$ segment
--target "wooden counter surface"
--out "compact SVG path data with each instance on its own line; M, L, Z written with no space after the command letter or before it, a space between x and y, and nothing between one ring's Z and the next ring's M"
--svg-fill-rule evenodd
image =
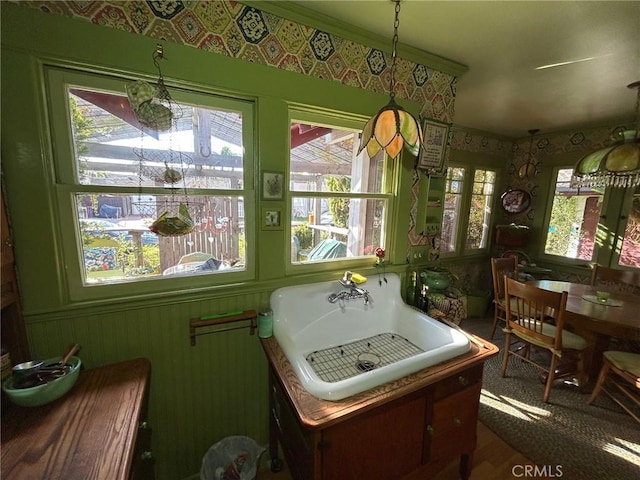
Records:
M3 479L20 480L48 479L81 480L101 479L122 480L130 478L139 423L145 409L151 366L149 360L141 358L82 371L74 387L63 397L47 405L29 408L11 405L2 417L1 474Z
M323 428L350 418L353 414L358 414L416 391L483 362L500 351L497 347L481 338L486 348L480 348L472 343L470 351L447 362L424 369L392 382L387 383L356 395L335 401L323 400L312 395L303 388L291 365L274 337L260 339L270 364L298 414L303 425L310 429Z

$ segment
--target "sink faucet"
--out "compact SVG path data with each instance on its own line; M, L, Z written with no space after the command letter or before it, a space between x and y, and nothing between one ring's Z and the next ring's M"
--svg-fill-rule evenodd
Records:
M360 298L364 298L364 305L368 305L370 303L369 292L365 289L358 287L351 279L352 274L350 271L346 271L343 277L338 281L342 286L350 290L344 290L340 292L329 295L328 300L331 303L335 303L341 300L350 300Z

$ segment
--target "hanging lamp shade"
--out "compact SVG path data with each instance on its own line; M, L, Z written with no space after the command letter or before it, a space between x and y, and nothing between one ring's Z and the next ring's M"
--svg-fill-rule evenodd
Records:
M412 155L417 155L422 141L422 130L417 120L409 113L396 103L392 95L388 104L381 109L377 114L368 121L363 130L358 154L366 147L369 157L376 155L380 150L384 149L389 157L395 159L405 145Z
M571 181L572 187L636 187L640 185L640 132L638 128L638 113L640 102L640 82L635 82L627 86L631 88L637 88L636 114L635 129L618 132L613 145L588 154L583 157L576 163Z
M617 187L635 187L640 185L640 137L637 130L628 130L621 133L622 138L614 145L588 154L579 160L574 169L572 185L579 187L606 187L610 186Z
M366 147L368 155L372 157L383 150L394 160L402 150L405 145L413 156L418 154L423 137L419 122L408 112L395 102L395 95L394 91L395 81L394 77L397 53L400 0L393 0L395 4L394 34L392 44L392 59L389 90L390 96L389 103L380 109L378 113L367 122L362 132L360 145L358 151L359 155Z

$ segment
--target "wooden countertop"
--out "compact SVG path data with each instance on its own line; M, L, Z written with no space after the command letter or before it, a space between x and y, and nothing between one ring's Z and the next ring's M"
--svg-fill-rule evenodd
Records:
M312 395L303 388L291 365L274 337L260 339L270 364L298 414L300 420L305 427L312 429L323 428L347 419L357 413L361 413L416 391L483 362L500 351L497 347L481 339L486 348L480 348L472 343L470 351L447 362L424 369L392 382L387 383L356 395L337 401L323 400Z
M149 360L140 358L82 371L75 386L63 397L49 404L39 407L28 408L11 405L2 417L1 472L2 478L14 480L53 479L76 480L106 479L113 480L124 480L129 478L138 428L138 424L145 407L144 402L148 389L151 367Z

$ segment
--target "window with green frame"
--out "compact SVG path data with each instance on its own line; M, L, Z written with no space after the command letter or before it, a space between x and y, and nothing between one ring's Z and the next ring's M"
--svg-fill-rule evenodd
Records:
M495 190L497 175L495 170L463 165L450 165L446 173L445 194L440 250L445 256L466 253L472 253L487 249L489 244L491 219L495 200Z
M373 256L376 248L385 246L388 224L387 220L393 199L391 182L393 178L394 168L383 152L370 159L365 150L358 155L359 136L364 122L323 116L300 111L291 111L290 116L291 141L289 167L289 189L291 193L291 263L295 265L312 264Z
M559 167L554 170L553 184L555 188L551 191L549 200L551 207L545 221L546 234L543 254L554 257L560 257L569 262L596 262L603 265L640 268L640 189L606 188L575 188L570 185L573 167Z
M131 109L125 87L135 80L90 74L51 67L46 71L54 150L56 187L62 217L75 227L74 245L65 244L66 253L81 286L91 286L218 275L245 278L251 274L247 266L248 220L254 196L245 186L252 185L251 136L253 121L253 103L203 92L178 89L171 91L173 117L169 128L159 131L143 126Z

